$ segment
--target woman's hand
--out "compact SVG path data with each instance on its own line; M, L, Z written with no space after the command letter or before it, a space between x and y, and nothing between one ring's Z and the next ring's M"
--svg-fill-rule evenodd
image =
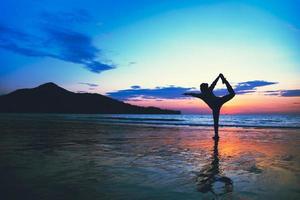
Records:
M201 98L201 93L185 93L182 95L190 96L194 97Z
M226 81L227 81L223 74L221 73L220 72L219 76L222 80L223 85Z

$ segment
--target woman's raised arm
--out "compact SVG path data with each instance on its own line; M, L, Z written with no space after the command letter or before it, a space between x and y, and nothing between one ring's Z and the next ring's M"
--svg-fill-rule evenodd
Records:
M217 83L219 78L220 78L221 74L219 74L219 75L212 83L209 88L211 91L214 89Z

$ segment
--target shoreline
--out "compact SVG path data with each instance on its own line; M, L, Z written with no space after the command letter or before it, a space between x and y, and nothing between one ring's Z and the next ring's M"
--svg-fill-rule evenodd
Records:
M103 122L99 121L100 122L94 122L96 123L108 125L116 124L117 125L125 125L138 126L145 125L143 126L158 127L167 127L171 128L172 127L177 128L175 127L182 128L198 128L202 127L209 128L213 129L213 124L207 124L209 125L201 124L168 124L154 123L148 122L150 123L145 123L133 122L135 123L127 122L110 122L112 123L107 122ZM300 127L296 127L280 126L257 126L239 125L221 125L220 123L219 127L224 128L232 128L251 129L296 129L296 130L300 129Z

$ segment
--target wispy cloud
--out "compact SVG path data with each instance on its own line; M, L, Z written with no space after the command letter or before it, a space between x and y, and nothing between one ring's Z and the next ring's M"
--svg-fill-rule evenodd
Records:
M100 49L93 45L91 37L82 33L72 30L66 26L66 22L87 20L88 16L81 11L80 13L60 13L57 15L44 14L45 20L49 21L52 17L56 24L52 25L51 23L43 24L38 27L39 31L34 31L34 33L30 33L22 31L0 24L0 48L2 48L19 54L32 57L49 57L69 62L83 65L87 69L92 72L97 73L115 68L113 64L104 63L98 60L98 56L100 52ZM60 18L64 18L64 20L59 20Z
M140 89L141 87L137 85L133 85L135 86L131 86L131 89Z
M292 90L277 90L269 91L265 91L264 94L269 95L279 96L284 97L300 97L300 89L296 89Z
M128 61L128 65L134 65L138 63L134 61L133 61L129 62Z
M0 48L1 48L20 54L27 56L40 57L55 57L57 56L51 53L46 51L47 45L46 41L40 37L28 34L29 33L22 32L6 26L0 24Z
M79 82L79 84L86 85L90 87L98 87L98 84L92 83L83 82Z
M139 98L146 99L176 99L189 98L191 97L184 96L183 93L188 92L200 92L195 90L197 89L193 87L187 88L189 87L170 86L166 87L146 88L141 88L140 86L134 85L136 86L131 86L131 88L130 89L120 90L113 92L106 93L110 96L121 100L131 100ZM276 82L271 82L259 80L257 80L253 81L241 82L236 85L234 91L235 89L236 94L241 95L255 92L258 87L261 87L274 84L278 83ZM214 91L215 95L220 96L226 95L228 93L226 89L217 89L215 90Z

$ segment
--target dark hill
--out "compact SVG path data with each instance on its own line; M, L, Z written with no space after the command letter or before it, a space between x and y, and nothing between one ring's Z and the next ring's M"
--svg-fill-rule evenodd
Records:
M87 113L110 114L180 114L180 111L166 110L154 107L144 107L131 105L99 94L83 93L77 93L71 92L52 83L46 83L35 88L29 89L20 89L6 95L0 96L0 112L29 113Z

